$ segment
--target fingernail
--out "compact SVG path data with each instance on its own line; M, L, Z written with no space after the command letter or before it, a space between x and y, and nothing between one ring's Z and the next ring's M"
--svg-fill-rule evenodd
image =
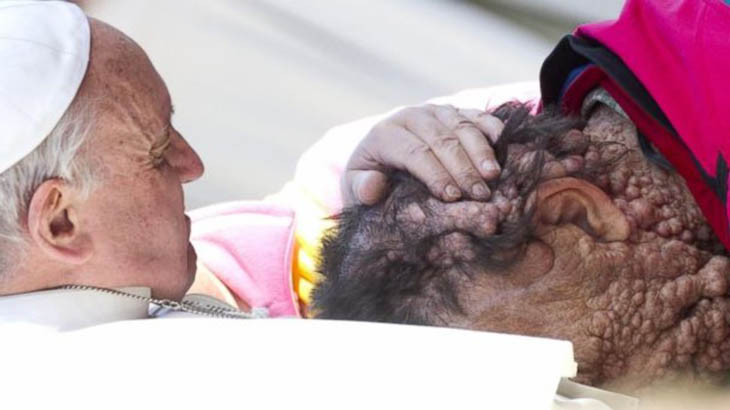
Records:
M495 161L490 160L486 160L482 162L482 169L483 169L485 173L494 173L499 172L500 168L498 163Z
M461 191L455 186L451 184L448 184L446 188L446 192L447 196L453 199L458 199L461 195Z
M472 193L475 198L485 199L489 195L489 191L486 185L482 183L477 183L473 185L472 189Z

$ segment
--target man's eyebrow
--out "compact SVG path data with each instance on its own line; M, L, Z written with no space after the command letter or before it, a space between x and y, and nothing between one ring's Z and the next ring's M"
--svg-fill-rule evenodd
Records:
M174 105L170 102L170 110L168 120L160 134L161 137L165 139L169 138L169 135L172 128L172 117L173 117L175 113L175 109Z
M171 142L171 136L170 132L173 127L168 123L161 131L155 139L151 148L150 147L150 152L155 156L161 155L167 148Z
M168 120L166 124L162 128L158 134L152 149L156 150L160 148L164 149L169 143L170 137L170 133L173 127L171 121L175 111L174 103L170 102L170 108Z

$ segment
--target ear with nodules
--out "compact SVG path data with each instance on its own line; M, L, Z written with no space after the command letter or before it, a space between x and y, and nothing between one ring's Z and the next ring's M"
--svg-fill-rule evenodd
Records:
M90 236L82 231L75 202L77 198L76 191L61 179L51 179L42 183L34 192L29 205L27 220L27 224L31 241L50 258L69 264L82 264L90 258L93 252L92 242Z
M584 180L569 177L550 180L541 183L537 190L536 215L538 226L555 225L566 223L571 223L581 228L598 240L607 241L622 241L628 239L631 229L628 221L625 215L601 189Z

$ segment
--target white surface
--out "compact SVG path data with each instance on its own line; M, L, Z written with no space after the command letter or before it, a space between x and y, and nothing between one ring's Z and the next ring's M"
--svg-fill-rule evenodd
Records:
M0 4L0 174L30 153L48 136L73 100L84 76L89 57L90 36L88 22L79 8L71 4L58 1L16 1L2 0Z
M84 409L153 409L193 408L215 410L224 408L291 409L550 409L560 377L573 375L575 371L571 343L562 341L450 329L381 324L290 319L238 321L203 319L159 319L121 322L63 334L46 333L36 329L4 328L0 378L3 408L14 409L65 408Z

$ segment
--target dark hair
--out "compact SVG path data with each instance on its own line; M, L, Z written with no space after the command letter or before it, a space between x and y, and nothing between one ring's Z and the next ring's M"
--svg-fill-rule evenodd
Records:
M432 197L425 185L402 171L391 175L391 192L386 200L374 206L356 205L334 217L337 226L326 234L322 245L319 270L323 277L313 294L313 312L319 318L342 319L418 324L446 324L446 315L463 313L457 289L485 268L496 269L505 267L518 260L532 233L533 206L528 205L527 199L541 180L546 163L573 155L583 155L589 148L587 138L567 138L569 131L584 128L581 120L556 114L554 110L548 108L536 116L530 115L531 107L518 103L508 103L491 112L505 121L505 128L494 148L503 170L500 179L489 184L494 196L508 197L515 206L509 214L501 216L495 231L488 236L478 235L466 229L435 222L441 217L437 210L444 204ZM426 218L413 218L410 207L416 205Z

